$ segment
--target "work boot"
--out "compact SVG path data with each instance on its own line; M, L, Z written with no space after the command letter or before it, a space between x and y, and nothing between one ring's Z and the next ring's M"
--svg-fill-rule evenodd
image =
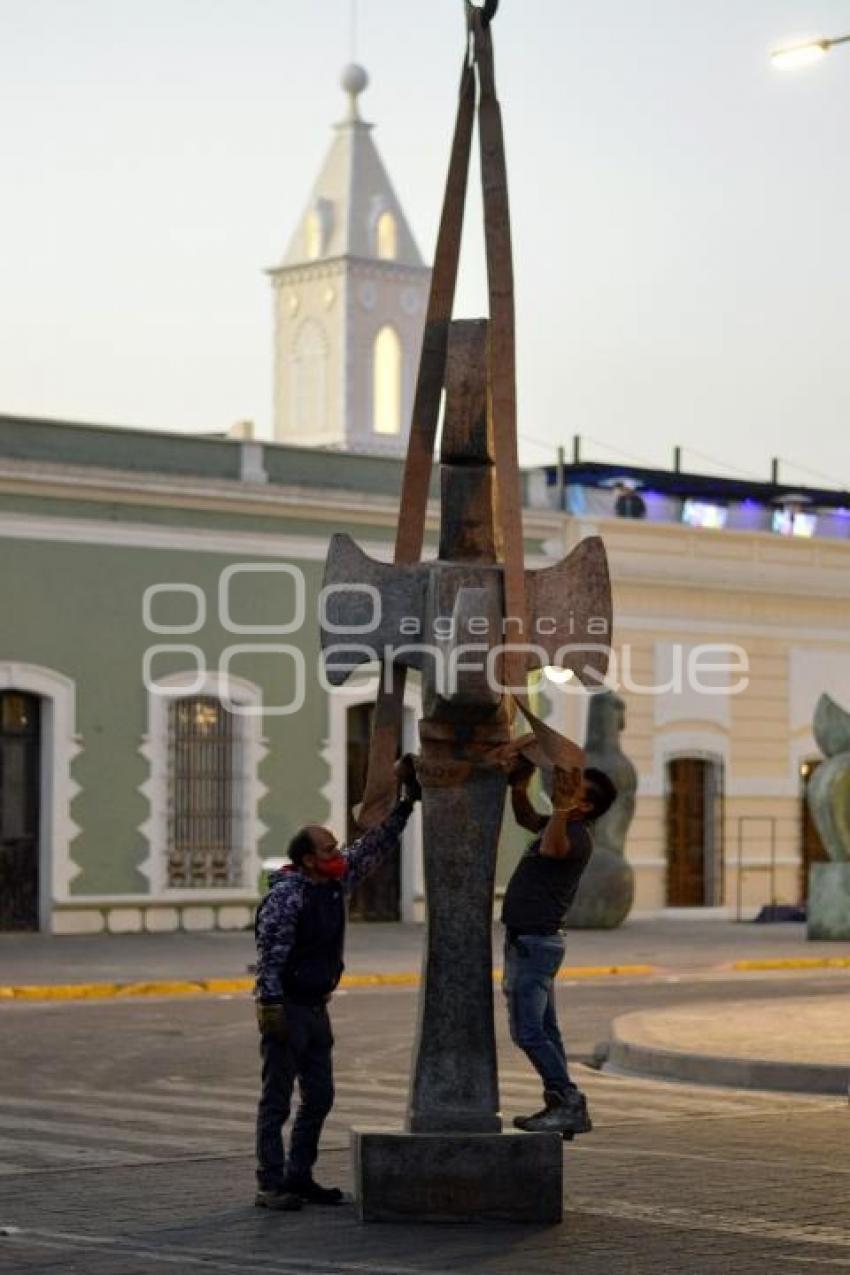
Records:
M338 1205L348 1202L345 1193L339 1188L325 1188L316 1183L309 1172L304 1174L288 1175L285 1180L285 1189L292 1194L301 1202L323 1205Z
M563 1094L557 1091L548 1090L544 1092L545 1108L529 1117L516 1117L513 1122L516 1128L530 1132L556 1132L561 1134L564 1140L571 1140L575 1135L592 1131L592 1123L588 1114L586 1098L578 1089L572 1089Z
M295 1194L283 1187L277 1187L267 1188L259 1187L255 1197L255 1206L277 1211L299 1211L302 1207L302 1200Z

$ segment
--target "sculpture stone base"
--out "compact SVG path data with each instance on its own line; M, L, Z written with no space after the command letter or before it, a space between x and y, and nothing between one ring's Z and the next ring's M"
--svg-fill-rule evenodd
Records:
M809 879L808 920L807 935L810 940L850 940L850 862L827 862L811 865Z
M511 1221L542 1224L558 1224L563 1218L563 1143L559 1135L551 1133L466 1134L462 1133L418 1134L364 1128L351 1133L358 1218L362 1221L406 1222L413 1221Z

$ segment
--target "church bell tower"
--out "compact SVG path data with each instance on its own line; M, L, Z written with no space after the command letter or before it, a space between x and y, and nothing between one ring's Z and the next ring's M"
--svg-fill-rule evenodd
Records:
M365 69L353 64L344 69L341 82L348 99L348 117L336 126L331 148L281 264L271 270L275 312L274 365L274 440L281 443L401 456L405 453L430 284L430 269L424 264L398 199L371 136L373 127L360 116L359 99L369 83Z

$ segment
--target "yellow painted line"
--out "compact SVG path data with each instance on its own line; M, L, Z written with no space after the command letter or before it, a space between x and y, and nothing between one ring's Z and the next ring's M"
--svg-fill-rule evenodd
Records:
M226 979L222 978L205 980L203 986L204 992L212 994L234 994L253 991L254 979L243 977Z
M0 1001L50 1001L128 999L148 997L173 997L248 993L253 989L254 979L245 977L192 980L156 980L144 982L0 986ZM340 984L341 988L411 987L420 985L421 975L414 972L368 973L344 975ZM580 966L563 968L557 977L562 980L591 977L649 975L657 973L657 967L650 965L622 965L618 966ZM493 978L498 981L502 976L502 969L494 969Z
M162 980L156 981L128 983L105 983L54 985L26 985L0 988L0 999L9 999L29 1001L42 1000L99 1000L113 998L135 998L151 996L177 996L204 993L209 990L206 981Z
M343 975L340 986L344 988L361 988L381 986L418 986L422 977L417 973L409 972L385 973Z
M832 968L850 968L850 956L845 957L804 957L746 960L737 960L731 964L731 969L737 971L757 971Z
M647 964L625 964L627 965L563 967L559 972L558 980L570 980L583 977L625 976L640 976L653 975L659 972L658 967Z

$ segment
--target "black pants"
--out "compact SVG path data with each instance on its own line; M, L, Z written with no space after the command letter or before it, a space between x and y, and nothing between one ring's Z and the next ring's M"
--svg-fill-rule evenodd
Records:
M326 1006L304 1006L287 1003L286 1009L289 1037L287 1045L282 1045L267 1037L261 1038L262 1091L258 1107L256 1135L257 1179L262 1189L272 1189L283 1184L285 1171L293 1175L307 1173L316 1161L321 1130L334 1101L332 1062L333 1035ZM291 1133L288 1160L284 1153L283 1128L290 1114L294 1082L298 1079L300 1102Z

